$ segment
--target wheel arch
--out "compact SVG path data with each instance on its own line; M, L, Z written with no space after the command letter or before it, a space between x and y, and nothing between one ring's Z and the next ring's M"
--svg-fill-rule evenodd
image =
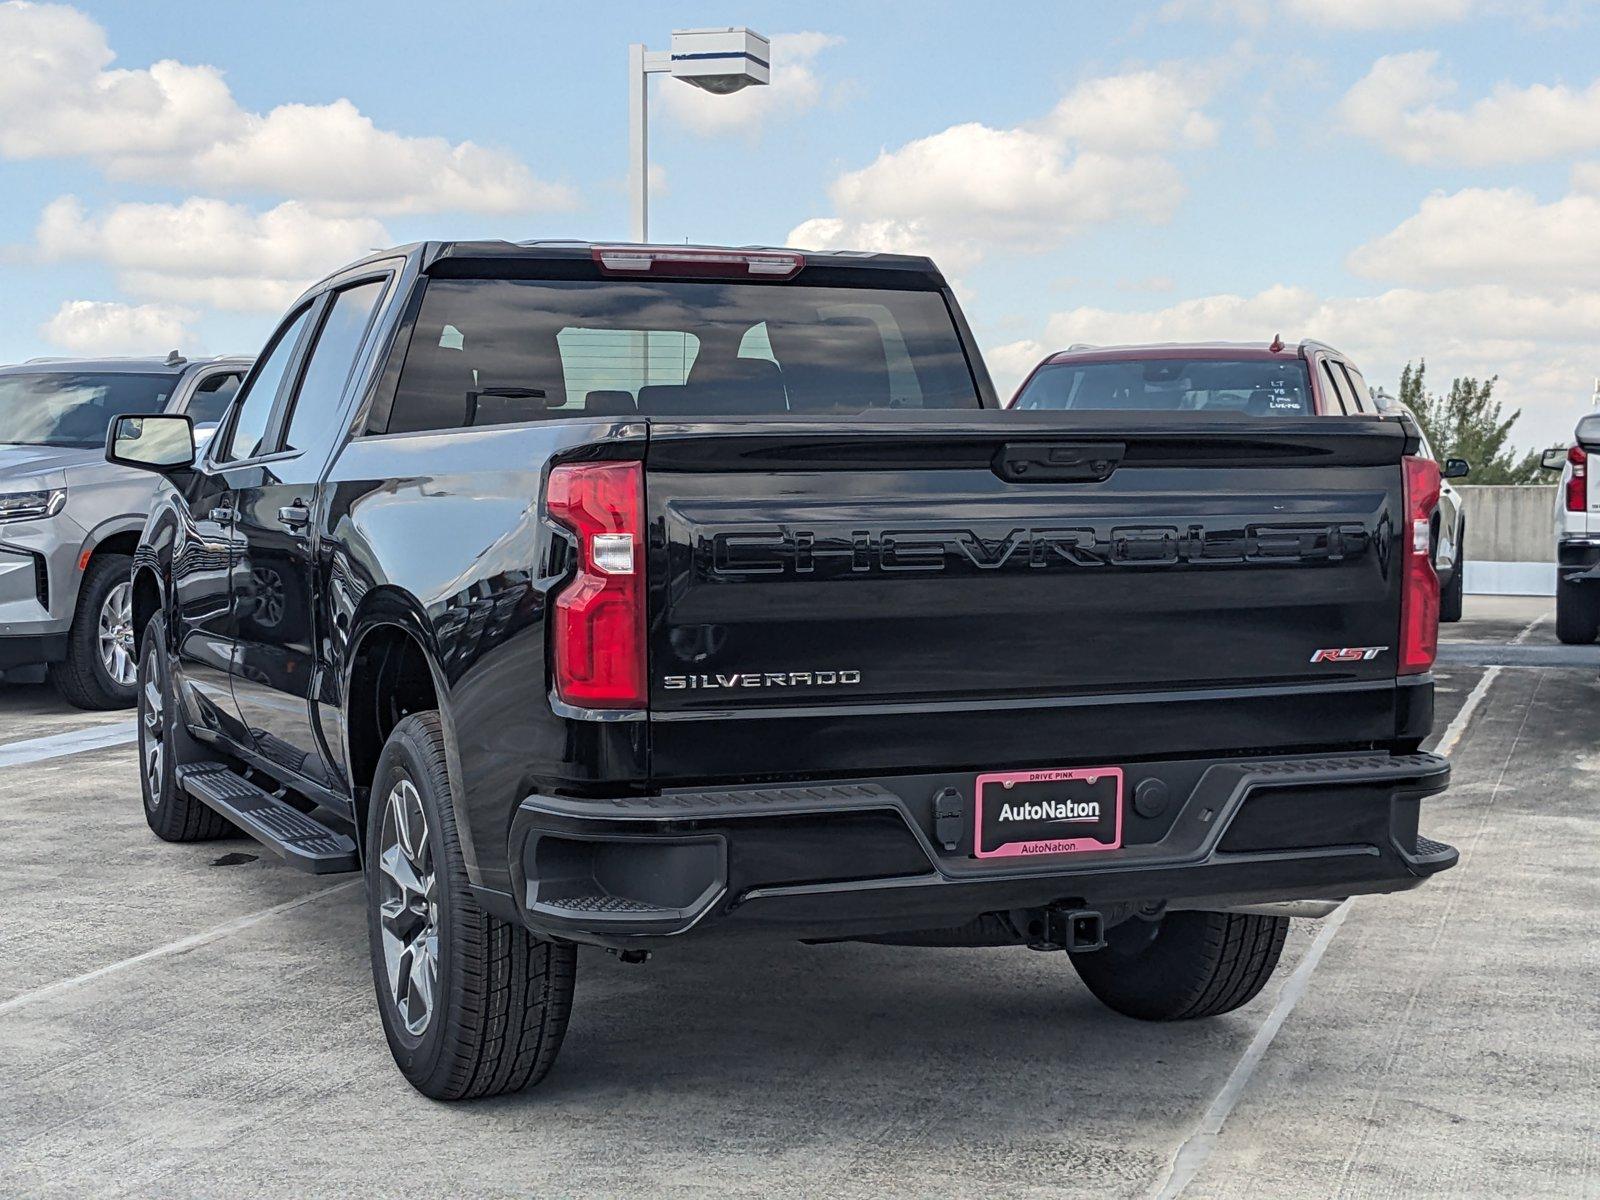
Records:
M99 522L86 534L80 549L78 563L85 565L95 556L108 553L121 553L132 557L138 549L147 519L144 514L120 514Z
M144 649L143 637L151 618L164 609L165 590L160 572L150 564L136 562L133 574L133 630L136 654L142 654Z
M432 710L438 714L444 736L451 795L470 873L475 875L476 856L470 850L462 805L459 753L449 701L449 683L439 663L435 640L420 604L397 588L378 588L368 594L351 628L342 690L345 761L358 843L364 843L372 782L383 747L394 727L409 713Z

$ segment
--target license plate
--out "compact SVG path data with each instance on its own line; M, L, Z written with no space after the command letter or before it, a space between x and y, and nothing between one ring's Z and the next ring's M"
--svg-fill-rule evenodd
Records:
M1102 767L1072 770L1045 770L983 774L976 781L975 851L978 858L1044 855L1113 850L1122 845L1123 771L1118 767Z

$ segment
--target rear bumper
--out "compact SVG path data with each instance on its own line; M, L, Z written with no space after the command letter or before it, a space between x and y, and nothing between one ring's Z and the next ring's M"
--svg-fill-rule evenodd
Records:
M522 802L511 826L509 851L516 907L525 923L540 933L612 947L648 947L722 932L809 939L871 936L961 927L983 914L1061 905L1125 914L1147 904L1200 908L1406 890L1456 863L1456 850L1418 836L1420 801L1448 786L1450 765L1437 755L1352 755L1138 764L1127 768L1124 846L1119 850L979 862L971 853L971 775L919 776L599 800L532 795ZM937 820L934 798L941 793L945 822Z
M1567 582L1590 582L1600 579L1600 540L1585 538L1562 539L1557 545L1558 575Z

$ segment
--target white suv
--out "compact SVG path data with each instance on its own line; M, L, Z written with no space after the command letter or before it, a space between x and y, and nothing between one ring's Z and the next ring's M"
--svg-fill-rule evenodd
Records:
M1574 443L1564 451L1559 447L1544 451L1542 467L1561 471L1561 484L1557 490L1554 518L1557 549L1556 622L1558 640L1567 644L1589 644L1600 634L1600 489L1593 481L1589 463L1600 450L1600 413L1594 413L1578 420Z

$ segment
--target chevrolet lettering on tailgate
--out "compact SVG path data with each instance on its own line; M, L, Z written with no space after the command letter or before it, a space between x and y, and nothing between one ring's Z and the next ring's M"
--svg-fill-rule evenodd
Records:
M758 532L719 532L709 538L709 574L728 576L792 574L828 577L862 573L937 572L955 569L993 570L1256 563L1286 565L1338 562L1356 557L1367 551L1371 539L1363 524L1353 523L1276 525L1249 524L1237 529L1209 530L1200 524L1131 526L1059 528L976 526L958 528L908 525L879 529L825 526L808 529L780 527Z

